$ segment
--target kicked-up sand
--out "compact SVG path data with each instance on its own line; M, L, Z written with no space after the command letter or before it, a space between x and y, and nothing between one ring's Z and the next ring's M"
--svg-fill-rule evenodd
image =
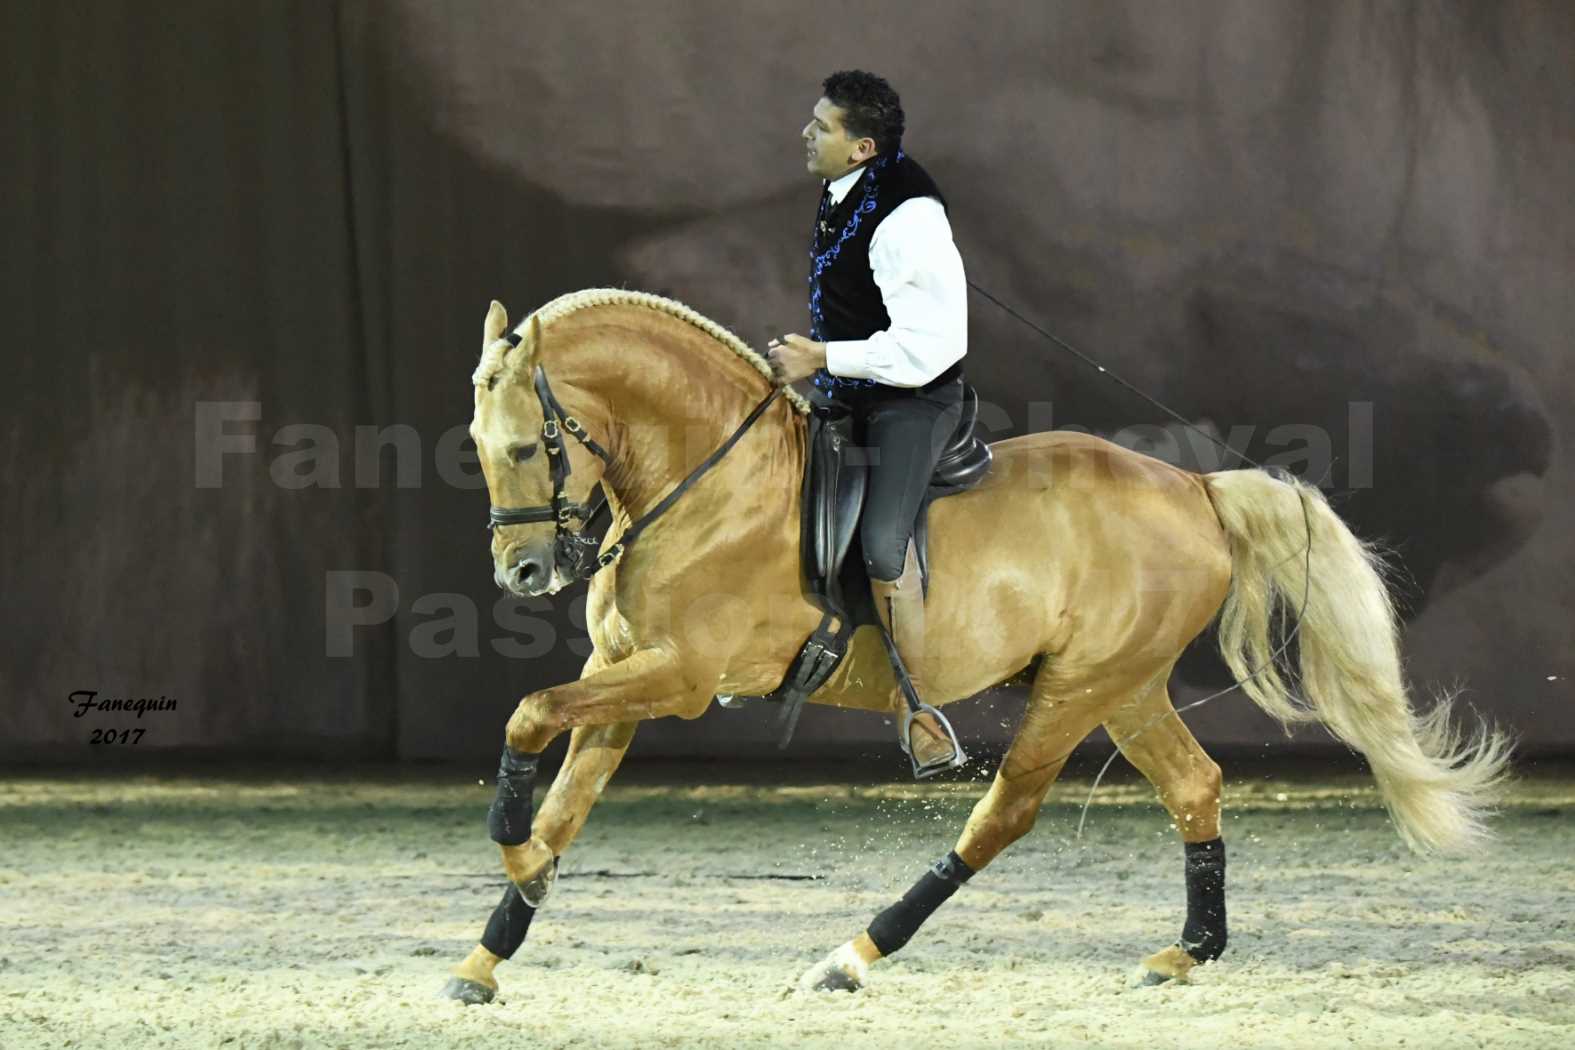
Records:
M759 774L730 778L727 767L633 766L613 782L563 863L559 880L518 956L499 967L498 1001L474 1008L437 997L450 967L473 947L504 884L483 817L493 790L472 772L375 771L328 778L313 774L0 776L0 1049L33 1048L556 1047L1124 1047L1268 1047L1563 1048L1575 1045L1575 776L1522 779L1495 820L1498 842L1474 857L1419 859L1400 846L1368 780L1352 775L1286 781L1225 771L1231 947L1184 986L1128 987L1138 959L1174 941L1185 917L1181 846L1146 784L1128 777L1099 788L1082 839L1073 837L1089 778L1059 782L1033 832L962 890L858 993L797 993L798 974L860 929L951 847L984 783L903 784L769 783Z

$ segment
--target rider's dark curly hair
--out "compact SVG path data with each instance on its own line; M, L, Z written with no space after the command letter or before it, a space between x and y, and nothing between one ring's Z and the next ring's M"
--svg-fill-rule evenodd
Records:
M899 97L885 79L861 70L837 71L823 80L822 95L844 112L843 125L850 138L870 137L875 141L878 154L889 157L900 148L905 120Z

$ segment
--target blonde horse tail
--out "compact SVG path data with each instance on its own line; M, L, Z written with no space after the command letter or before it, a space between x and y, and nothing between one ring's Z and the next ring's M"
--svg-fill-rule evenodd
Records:
M1332 510L1316 487L1256 470L1234 470L1206 475L1207 489L1229 542L1233 566L1232 584L1220 615L1219 646L1223 657L1246 694L1284 725L1317 721L1366 757L1401 839L1416 852L1460 849L1486 838L1485 820L1505 779L1511 744L1507 736L1484 724L1468 739L1450 721L1453 696L1445 695L1426 713L1413 712L1402 673L1397 618L1384 577L1387 567L1378 551L1355 536ZM1287 624L1300 613L1298 668L1273 658L1275 623ZM1294 669L1304 700L1294 697L1285 679ZM1307 549L1309 524L1311 533L1310 573Z

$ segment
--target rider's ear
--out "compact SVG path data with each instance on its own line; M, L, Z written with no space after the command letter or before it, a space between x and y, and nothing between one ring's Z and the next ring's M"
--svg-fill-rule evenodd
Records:
M500 302L493 300L490 306L484 322L484 331L483 348L487 347L500 338L507 327L507 312Z

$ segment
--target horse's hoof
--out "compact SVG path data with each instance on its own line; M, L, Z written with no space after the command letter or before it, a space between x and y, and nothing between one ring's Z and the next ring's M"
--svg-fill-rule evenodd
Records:
M849 971L840 967L834 967L825 970L813 984L810 990L819 991L846 991L851 992L859 990L864 986L856 975Z
M558 872L558 858L554 857L551 863L545 866L533 879L519 887L519 893L526 905L533 909L539 909L554 885Z
M478 1005L490 1003L496 995L496 990L476 981L453 975L444 987L441 993L443 997L457 1000L468 1005Z
M546 868L551 866L555 859L550 849L538 839L532 838L520 845L500 845L501 858L506 877L517 886L525 886L536 880Z
M1197 962L1192 956L1178 945L1174 945L1144 959L1134 975L1132 984L1137 987L1150 987L1171 982L1186 983Z
M848 945L843 945L807 971L799 980L799 989L806 991L841 991L854 992L862 988L867 974L867 966Z

